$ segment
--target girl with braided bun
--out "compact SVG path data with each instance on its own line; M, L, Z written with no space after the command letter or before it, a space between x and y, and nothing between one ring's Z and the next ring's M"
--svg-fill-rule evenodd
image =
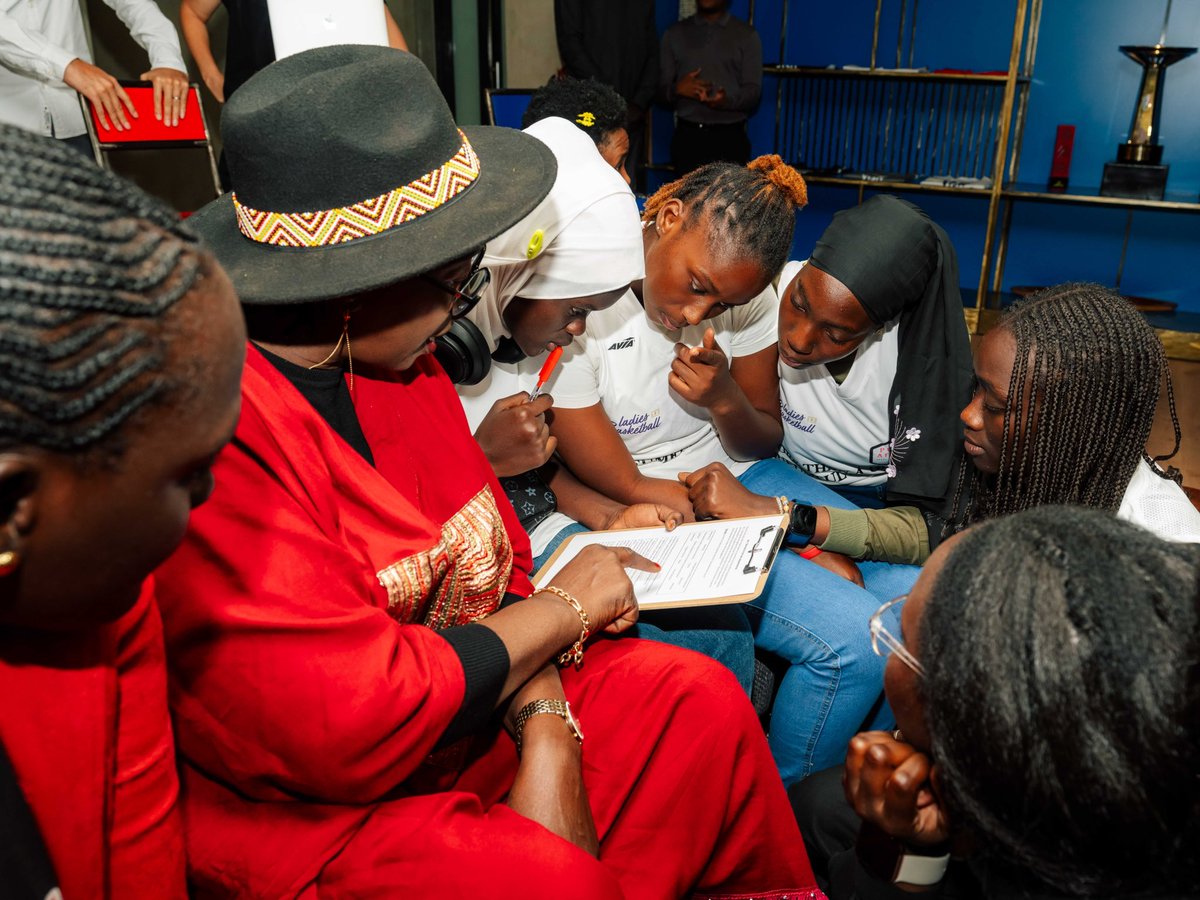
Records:
M908 506L853 511L816 507L813 543L863 558L921 563L940 539L975 521L1047 504L1075 504L1106 510L1172 541L1200 541L1200 515L1173 478L1156 465L1178 453L1181 433L1163 344L1141 314L1115 291L1092 284L1069 283L1048 289L1013 305L981 340L975 354L975 389L960 416L965 435L953 491L943 512L935 517ZM1175 440L1171 453L1151 458L1146 449L1164 381Z
M1200 546L1167 541L1097 508L1044 506L979 524L945 541L931 556L903 609L902 631L880 633L881 652L890 652L884 684L902 732L868 732L853 738L846 761L845 795L862 821L855 851L833 852L830 898L911 898L916 890L967 898L1093 897L1184 898L1200 893L1200 569Z
M790 250L795 213L808 199L802 176L775 156L764 156L745 166L711 163L666 186L648 200L643 216L644 278L610 308L589 314L585 333L568 350L554 385L555 413L551 428L561 460L584 484L621 503L655 502L694 517L687 489L677 476L719 461L740 477L760 459L774 456L782 440L776 348L777 298L770 283ZM779 656L787 665L772 710L769 743L785 784L840 761L847 741L870 716L879 700L882 666L858 624L879 604L875 596L845 577L852 564L833 572L794 554L781 554L762 595L744 606L757 648ZM580 525L564 529L546 548L547 553ZM833 553L820 561L839 566Z
M645 274L614 306L590 315L586 332L568 350L555 386L556 414L553 431L566 464L593 487L623 502L657 502L673 506L691 518L687 491L673 474L721 458L739 473L753 460L774 454L782 437L778 406L775 339L776 295L769 282L789 250L796 211L807 203L806 187L800 174L774 155L759 158L744 167L728 163L711 164L665 186L647 200L642 216Z
M0 125L0 833L0 891L7 897L185 897L184 854L173 739L168 715L162 625L146 577L180 544L191 510L205 501L213 485L210 466L237 421L245 332L229 279L172 211L57 142Z

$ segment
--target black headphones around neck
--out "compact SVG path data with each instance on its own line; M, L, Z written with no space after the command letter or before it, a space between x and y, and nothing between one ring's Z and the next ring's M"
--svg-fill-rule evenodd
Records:
M490 370L492 360L488 344L479 328L466 318L453 320L450 332L436 338L434 355L454 384L475 385L482 381Z

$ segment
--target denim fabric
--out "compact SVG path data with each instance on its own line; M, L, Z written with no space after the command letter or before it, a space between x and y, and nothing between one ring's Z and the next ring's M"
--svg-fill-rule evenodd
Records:
M723 664L733 672L749 696L752 688L754 671L754 639L747 616L740 605L714 606L642 611L637 624L622 635L658 641L701 653ZM538 570L568 536L590 530L578 523L574 523L558 532L545 549L534 561L534 572Z
M855 506L862 509L881 509L886 507L885 492L885 485L869 485L863 486L830 487L832 491Z
M757 647L781 657L788 665L773 705L769 741L784 782L789 785L815 771L842 763L848 740L863 727L887 727L892 717L881 700L884 660L872 651L867 620L882 603L910 590L920 567L870 562L859 563L866 588L861 588L791 552L781 551L762 595L747 605ZM761 495L787 497L807 503L853 509L854 505L820 483L780 460L761 460L738 479L748 488ZM893 608L888 628L899 629L899 610Z

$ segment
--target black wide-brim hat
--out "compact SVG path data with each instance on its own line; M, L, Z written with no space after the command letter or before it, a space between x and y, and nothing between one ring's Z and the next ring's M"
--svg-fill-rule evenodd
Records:
M418 57L386 47L345 45L315 49L282 59L253 76L232 97L222 113L222 129L233 190L204 207L189 219L227 271L243 304L303 303L347 296L391 284L458 260L520 220L547 195L556 174L556 161L546 145L513 129L474 126L459 130L433 78Z

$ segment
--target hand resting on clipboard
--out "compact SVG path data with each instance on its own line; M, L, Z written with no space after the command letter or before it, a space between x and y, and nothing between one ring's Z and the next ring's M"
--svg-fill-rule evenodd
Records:
M786 533L786 518L782 514L687 523L669 531L661 527L581 533L568 538L533 578L535 586L548 585L561 568L584 548L596 544L627 547L662 566L658 572L628 570L640 607L646 609L747 602L761 593Z

